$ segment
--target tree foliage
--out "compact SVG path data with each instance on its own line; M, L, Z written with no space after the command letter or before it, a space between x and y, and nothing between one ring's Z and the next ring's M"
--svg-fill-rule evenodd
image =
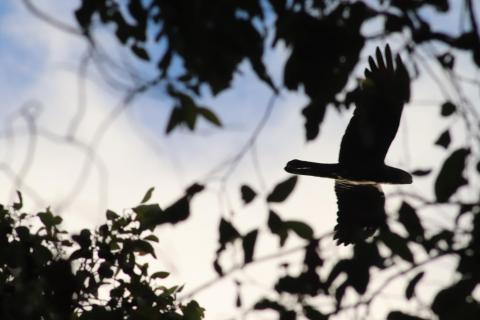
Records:
M158 241L157 237L144 225L138 207L121 216L111 210L106 212L106 222L94 230L84 229L77 234L70 235L61 228L62 218L53 214L49 209L35 214L23 213L21 201L8 208L0 205L0 319L89 319L144 319L199 320L203 318L204 310L193 300L185 304L178 303L176 296L183 288L179 286L165 286L162 281L170 274L162 271L151 272L146 256L156 257L152 244ZM148 201L149 193L143 198Z

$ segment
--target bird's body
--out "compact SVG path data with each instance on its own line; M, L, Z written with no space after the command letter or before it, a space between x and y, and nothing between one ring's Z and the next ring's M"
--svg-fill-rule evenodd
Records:
M399 56L395 60L395 68L390 49L387 44L385 51L385 61L378 47L376 53L376 63L371 56L369 62L370 69L365 70L365 79L361 88L355 99L356 108L343 137L341 142L338 163L328 164L297 160L290 161L285 168L290 173L336 179L335 190L337 196L338 210L338 223L335 229L335 237L339 243L349 244L364 239L374 233L385 221L384 195L379 184L408 184L412 182L412 178L410 174L400 169L388 166L384 162L388 150L397 132L404 104L409 100L410 92L410 82L408 74Z

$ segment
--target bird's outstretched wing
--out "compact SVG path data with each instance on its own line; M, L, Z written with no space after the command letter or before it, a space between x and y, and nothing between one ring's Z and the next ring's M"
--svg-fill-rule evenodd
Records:
M353 116L349 123L341 143L339 159L339 163L351 168L383 165L385 157L391 143L397 132L404 104L410 99L410 80L406 69L399 55L394 60L388 44L385 49L385 58L378 47L376 51L376 62L373 57L369 57L369 69L365 70L365 78L355 100L356 108Z
M365 239L374 234L377 229L385 223L386 215L384 207L385 201L384 194L379 185L358 185L344 184L339 181L335 181L335 190L337 197L338 210L337 215L337 224L334 230L334 239L336 239L338 244L348 245L357 243Z

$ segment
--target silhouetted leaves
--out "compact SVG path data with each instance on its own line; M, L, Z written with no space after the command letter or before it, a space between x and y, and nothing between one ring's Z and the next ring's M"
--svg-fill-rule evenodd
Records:
M252 188L247 185L242 185L240 189L241 193L241 197L243 201L244 204L248 204L254 200L257 194Z
M403 224L409 235L409 238L415 241L419 241L423 240L424 236L424 229L418 216L415 209L406 202L403 202L399 210L399 221Z
M307 319L312 320L328 320L328 316L326 315L325 315L313 307L311 306L304 306L303 309L304 314Z
M473 279L462 279L456 283L440 291L436 296L431 306L433 312L438 315L440 319L465 319L472 320L477 319L480 314L480 309L473 300L467 301L467 298L476 286L477 285L477 281Z
M417 274L411 279L406 288L405 295L408 300L410 300L414 295L416 286L423 277L424 276L424 272L420 272Z
M335 101L335 95L343 89L346 84L350 73L356 65L361 50L364 44L364 39L360 32L363 22L369 18L368 9L364 3L355 3L349 7L341 4L330 11L324 11L321 19L309 14L308 10L302 11L291 11L279 4L273 5L277 14L275 42L281 40L292 50L284 68L284 84L290 90L296 90L302 85L311 102L302 110L305 118L306 140L312 140L316 138L328 104Z
M38 213L38 218L39 216L40 220L47 229L47 230L52 228L53 227L61 224L62 220L62 218L58 216L54 216L50 211L51 210L46 210L48 211Z
M182 92L170 88L168 91L171 96L176 100L176 104L172 110L170 116L166 129L166 133L168 134L173 131L176 127L181 126L186 127L192 131L195 129L198 117L199 116L216 126L221 127L222 125L219 119L213 111L203 106L198 106L192 97Z
M258 234L258 230L253 230L245 235L242 239L242 245L244 253L244 262L245 264L249 263L254 260L253 259L255 246Z
M289 231L293 231L295 233L301 238L307 240L311 240L313 237L313 229L308 225L300 221L293 220L283 221L277 213L270 209L268 220L268 226L271 232L279 237L280 242L280 246L284 245L288 237Z
M284 223L284 227L289 230L291 230L296 233L299 237L305 239L305 240L309 240L313 238L313 234L314 234L313 230L308 224L298 221L285 221Z
M288 230L284 225L283 220L272 210L270 210L269 213L268 222L268 226L271 232L279 236L280 242L280 246L283 246L288 236Z
M304 263L307 269L314 271L318 267L324 266L323 265L324 261L323 260L320 256L318 252L318 248L319 244L317 240L312 240L306 248L305 251Z
M222 246L240 237L240 235L236 228L228 221L222 218L220 222L219 229L219 233L220 239L219 237L219 242Z
M184 317L185 320L199 320L204 318L204 313L205 309L199 306L199 304L195 301L191 301L186 305L181 307Z
M222 127L221 121L219 119L215 113L211 110L207 108L203 107L198 107L197 113L200 115L206 120L212 124L216 125L214 126Z
M143 48L135 44L131 46L132 52L138 57L143 60L147 61L151 60L150 59L148 52Z
M434 248L444 247L442 246L446 243L446 247L449 248L451 247L453 238L453 232L449 230L443 230L433 235L428 239L424 243L425 248L429 251L430 251Z
M389 313L387 317L387 320L424 320L426 319L407 314L400 311L393 311Z
M280 278L278 280L274 287L277 292L282 293L286 293L302 295L316 296L323 286L319 276L314 270L308 270L303 272L297 276L293 276L287 275Z
M291 193L294 189L296 185L298 178L297 176L293 176L281 182L275 186L273 190L267 197L267 202L283 202Z
M155 278L162 279L166 278L170 275L169 274L168 272L161 271L153 273L150 277L153 279L157 279Z
M188 218L190 214L190 198L187 194L165 209L163 213L158 216L156 223L159 224L168 223L175 224Z
M399 235L395 233L388 230L382 230L380 237L381 241L390 249L393 255L397 255L407 262L413 263L414 259L413 255L407 244L407 240L403 238Z
M116 213L110 210L107 210L106 212L106 216L107 220L114 220L120 217L119 216L117 213Z
M18 210L22 209L23 205L23 197L21 192L17 190L16 192L18 199L18 201L16 202L14 202L13 207L14 210Z
M133 252L137 252L141 254L142 255L150 254L154 257L156 257L154 250L152 246L149 242L140 240L135 240L133 241L125 241L124 244L126 249L128 250L132 250Z
M441 107L441 115L445 117L448 116L452 115L456 110L457 108L452 102L448 101L444 103L443 103Z
M149 205L140 205L132 209L137 215L138 219L140 223L140 228L144 230L147 229L153 230L153 228L157 226L158 217L163 214L163 210L159 206L158 204L151 204ZM110 213L111 218L115 218L115 216Z
M139 227L141 214L157 210L154 206L142 205L136 208L137 212L126 211L121 217L112 211L106 211L107 222L93 230L83 229L77 234L70 236L60 228L61 218L55 215L48 209L35 215L7 211L0 205L0 272L0 299L4 305L0 310L0 319L78 319L82 320L115 319L125 319L154 316L174 320L199 320L203 318L203 310L194 300L181 305L175 302L180 287L164 287L159 281L169 275L161 270L149 276L148 263L140 262L137 257L148 254L155 258L155 252L150 242L158 242L158 237ZM108 295L108 300L101 299L102 295ZM10 236L4 237L8 232Z
M436 197L439 202L444 202L448 201L451 196L462 186L469 182L463 177L463 171L465 167L466 160L471 150L462 148L455 151L445 160L435 182L435 193Z
M240 234L237 230L232 223L222 218L219 225L219 247L216 252L216 257L213 264L214 269L219 275L223 275L223 271L219 261L221 253L226 249L227 244L231 243L242 236ZM247 252L245 252L245 260L250 257L249 255L253 256L253 252L255 243L255 239L253 239L253 235L250 235L249 238L245 244L246 246ZM243 250L245 251L245 246Z
M270 309L276 311L279 315L279 320L295 320L296 318L296 314L293 310L288 310L286 307L279 303L278 302L267 299L263 299L259 301L254 305L254 310L263 310Z
M447 149L451 142L450 132L449 130L445 130L436 141L435 144L444 148Z
M154 187L151 187L146 193L142 199L141 204L148 202L150 200L154 190Z

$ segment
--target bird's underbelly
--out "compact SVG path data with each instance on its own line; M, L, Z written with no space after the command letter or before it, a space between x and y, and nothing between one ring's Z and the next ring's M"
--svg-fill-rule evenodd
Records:
M371 186L379 184L377 183L379 182L368 180L359 180L344 178L343 177L341 178L336 179L336 182L343 186L349 188L347 187L362 185L369 185Z

